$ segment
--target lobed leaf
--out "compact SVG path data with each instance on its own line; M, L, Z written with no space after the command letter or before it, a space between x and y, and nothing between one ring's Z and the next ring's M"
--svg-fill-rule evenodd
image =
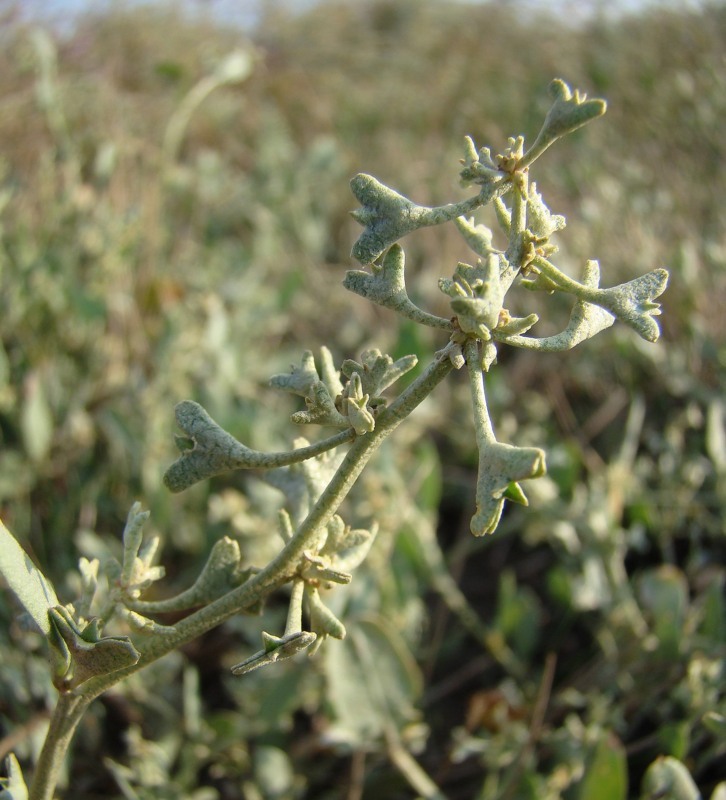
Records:
M76 687L93 677L114 672L137 663L140 655L129 638L124 636L101 637L98 620L93 620L81 629L65 607L59 606L49 610L49 614L52 627L51 641L55 655L54 684L66 690Z

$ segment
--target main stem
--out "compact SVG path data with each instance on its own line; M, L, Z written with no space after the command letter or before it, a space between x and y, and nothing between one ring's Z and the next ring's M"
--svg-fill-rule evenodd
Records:
M377 416L375 431L356 438L332 479L290 541L266 567L242 585L177 623L172 630L164 634L151 634L147 640L136 644L141 657L135 665L90 679L71 692L60 696L54 712L29 792L29 800L52 800L60 768L74 732L86 708L95 698L122 679L206 632L289 581L299 568L304 552L334 515L373 454L385 439L433 390L453 368L450 358L451 345L447 345L420 376Z
M88 706L95 696L89 697L65 693L60 695L52 716L43 746L36 764L28 796L29 800L52 800L60 771L67 751L78 724Z

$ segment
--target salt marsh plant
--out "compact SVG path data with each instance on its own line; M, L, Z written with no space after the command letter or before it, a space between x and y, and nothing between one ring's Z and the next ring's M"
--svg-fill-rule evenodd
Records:
M397 381L418 365L413 355L395 359L372 347L337 368L327 347L303 353L299 366L271 379L270 387L302 397L304 408L292 414L292 422L334 431L312 442L299 437L286 452L262 452L250 449L220 427L198 403L185 399L176 408L178 459L166 470L165 484L176 493L198 482L231 470L250 470L281 492L285 503L270 526L281 542L278 553L265 565L248 563L236 540L225 536L215 543L198 578L187 590L166 599L148 599L146 592L165 572L156 562L158 540L142 533L148 513L133 505L123 533L123 558L103 564L83 558L79 564L81 595L66 604L5 527L1 527L0 570L24 610L25 618L45 636L57 701L28 789L16 760L11 758L2 798L52 799L65 754L87 706L109 688L237 614L261 609L272 593L288 588L289 606L284 629L263 633L260 649L231 669L238 676L305 652L312 655L328 639L344 639L347 629L325 600L334 586L349 583L375 541L376 524L361 529L340 515L341 505L381 443L455 370L465 370L471 390L471 419L440 418L441 427L472 426L479 454L476 502L470 526L475 537L493 534L509 502L528 505L525 483L546 473L546 456L542 449L498 441L487 403L486 381L502 348L515 347L546 354L571 349L620 321L650 343L659 338L657 299L666 288L668 272L658 268L624 284L603 288L599 263L590 259L575 278L555 265L556 237L565 227L565 218L551 211L529 174L537 159L560 138L604 114L607 105L554 80L550 87L552 103L536 139L527 147L522 136L511 138L501 153L466 139L459 175L464 186L474 188L465 200L434 207L422 207L371 176L359 173L350 183L360 207L352 216L364 228L351 253L364 268L347 272L344 287L416 324L441 332L441 347L413 380L397 393ZM423 227L453 224L473 253L472 263L460 263L437 284L451 306L448 316L439 316L416 306L406 291L404 251L399 241ZM508 310L508 293L515 290L570 297L573 306L565 329L554 335L535 336L538 314L514 315ZM399 749L397 765L422 796L437 797L435 786L410 755ZM501 233L496 235L474 217L483 206L492 205ZM180 621L165 624L171 612Z

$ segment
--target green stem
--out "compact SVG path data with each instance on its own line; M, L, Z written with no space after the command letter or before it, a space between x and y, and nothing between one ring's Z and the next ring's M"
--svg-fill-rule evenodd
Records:
M527 228L527 205L528 179L526 173L520 173L518 182L514 184L515 190L513 194L512 203L510 231L510 236L521 236Z
M302 630L302 610L305 585L305 581L300 578L296 578L293 582L287 617L285 630L283 635L286 636L290 634L296 633Z
M561 271L545 258L541 256L536 256L531 263L560 290L571 294L582 300L597 304L602 298L603 293L602 289L590 287L571 278Z
M275 589L287 583L299 568L305 551L336 512L371 457L385 439L433 390L453 368L449 356L452 345L447 345L419 377L379 415L373 432L357 437L332 479L291 540L267 566L241 586L185 618L167 633L152 635L137 644L141 657L135 665L90 679L70 693L60 697L52 718L50 729L42 750L28 800L52 800L59 769L75 729L83 713L92 700L124 678L206 632L240 611L254 604Z
M443 224L458 217L468 215L510 190L511 186L509 180L503 179L501 181L487 185L476 195L459 202L433 207L421 207L422 226L433 226Z
M385 736L388 756L392 762L410 785L423 800L447 800L444 794L402 743L398 734L390 724L385 731Z
M67 751L76 728L86 709L93 698L64 693L60 695L52 716L44 744L36 764L28 795L29 800L52 800L60 771Z
M490 418L486 401L484 385L484 378L481 366L481 356L477 339L468 339L464 346L464 354L469 374L477 444L480 452L486 450L490 444L496 441Z
M502 278L508 289L524 265L526 248L527 208L528 178L526 173L518 173L518 182L513 183L514 187L509 231L509 244L505 255L509 266Z

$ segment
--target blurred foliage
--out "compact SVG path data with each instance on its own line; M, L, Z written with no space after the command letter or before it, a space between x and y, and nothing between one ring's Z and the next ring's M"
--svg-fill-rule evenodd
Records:
M262 619L237 620L119 687L93 706L76 739L68 798L411 798L411 752L448 798L538 798L655 797L666 770L686 770L707 798L724 778L726 531L726 251L722 197L726 196L726 5L654 6L618 17L601 11L569 22L510 2L473 5L415 0L322 3L301 14L269 2L255 30L240 31L178 6L105 7L55 31L28 27L6 0L0 20L0 516L71 600L77 557L114 553L130 502L141 497L166 542L163 558L172 584L188 585L215 539L235 534L254 564L269 558L276 496L255 482L220 478L172 500L160 482L172 455L173 405L186 396L202 403L221 424L256 449L283 447L295 434L286 418L293 406L264 389L267 378L325 343L340 361L370 347L425 358L443 342L344 292L340 286L356 231L347 179L360 170L378 175L421 204L450 199L464 135L500 148L512 134L535 135L555 75L608 100L608 115L545 155L537 177L554 211L567 215L562 262L577 272L586 258L597 257L608 285L665 264L673 277L663 301L664 336L656 347L617 327L570 354L503 353L488 385L500 435L521 445L546 443L551 475L532 486L529 510L510 509L497 536L475 541L468 534L477 453L466 420L466 382L452 379L379 456L350 503L350 517L379 520L382 531L364 569L329 601L348 624L349 641L329 643L318 657L234 679L227 670L259 640ZM40 641L21 629L3 595L0 604L0 747L30 762L52 694ZM433 312L446 314L436 283L464 254L455 235L426 231L406 242L411 296ZM178 115L196 88L254 45L254 66L247 80L219 82L185 120ZM545 319L541 336L562 326Z

